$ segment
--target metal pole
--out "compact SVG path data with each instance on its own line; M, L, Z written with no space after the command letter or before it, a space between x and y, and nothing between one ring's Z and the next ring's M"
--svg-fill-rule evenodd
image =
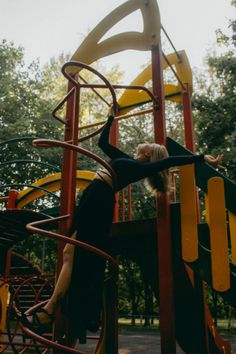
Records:
M172 253L172 245L170 225L170 220L169 199L167 195L163 195L157 199L157 233L158 255L159 287L159 298L160 320L161 348L161 354L176 354L175 324L174 311L173 278ZM162 54L161 45L159 44L152 49L152 70L153 92L158 102L154 106L154 132L155 142L161 144L166 144L165 105L164 90L162 68Z
M189 270L191 272L194 279L194 293L195 297L196 317L196 339L198 354L209 353L208 331L206 317L206 309L205 290L204 283L201 278L195 271ZM185 145L190 151L195 152L195 143L193 123L192 113L191 94L191 88L189 84L185 84L185 90L183 93L183 105L184 123L184 127ZM197 207L199 213L199 201L197 202ZM198 192L196 189L197 196L197 200L200 200L198 196Z

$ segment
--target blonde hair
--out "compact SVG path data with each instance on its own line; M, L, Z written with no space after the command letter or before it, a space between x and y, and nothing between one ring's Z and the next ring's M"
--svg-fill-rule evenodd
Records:
M147 188L152 194L157 195L168 192L170 188L170 178L169 169L167 169L156 173L156 174L146 178L145 180L145 184ZM154 143L150 144L151 148L150 155L150 160L148 161L152 162L163 159L164 158L168 158L169 156L168 152L165 146Z

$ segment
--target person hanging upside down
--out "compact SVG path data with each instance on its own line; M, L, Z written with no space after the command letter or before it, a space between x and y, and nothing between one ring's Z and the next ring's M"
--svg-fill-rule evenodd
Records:
M111 176L107 171L99 170L91 183L84 191L74 214L72 229L70 233L71 237L101 249L106 252L111 253L109 249L109 235L112 223L115 203L115 193L132 183L145 179L153 194L167 193L169 189L169 168L189 164L198 164L205 161L215 167L222 161L223 156L219 154L216 158L210 155L169 156L168 152L165 146L154 143L147 143L139 144L134 158L123 152L109 143L110 129L114 120L114 113L111 107L107 122L100 136L98 144L101 149L109 158L109 163L118 178L116 187ZM41 332L45 331L46 326L54 321L54 315L57 305L62 303L63 312L73 325L74 335L79 338L80 343L86 343L86 330L97 331L100 326L100 322L105 266L105 260L98 256L79 247L75 247L68 243L63 250L63 265L52 296L44 307L29 315L22 314L22 323L34 331Z

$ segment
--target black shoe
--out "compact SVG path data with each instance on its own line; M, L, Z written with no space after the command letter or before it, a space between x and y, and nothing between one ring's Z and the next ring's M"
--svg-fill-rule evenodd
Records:
M19 313L17 315L19 321L26 327L32 331L37 333L38 334L42 334L47 332L51 330L51 326L55 319L53 315L48 313L45 309L41 308L31 314ZM50 321L51 322L45 323L40 322L40 320L38 316L38 313L45 313L48 317ZM32 321L29 320L30 316L32 319Z

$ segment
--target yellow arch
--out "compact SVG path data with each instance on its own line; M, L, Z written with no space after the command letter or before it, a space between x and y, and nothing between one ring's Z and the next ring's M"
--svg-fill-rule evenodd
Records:
M184 50L178 52L178 56L174 53L169 54L167 57L168 61L171 65L175 71L182 83L187 83L192 87L192 71L189 62L188 58ZM127 89L120 98L118 102L121 107L127 105L133 104L151 99L146 92L141 90L129 90ZM182 102L182 98L181 95L184 89L178 81L177 86L170 83L164 85L164 90L165 96L174 95L166 99L176 102ZM132 81L130 85L137 85L144 86L151 80L152 76L152 69L150 64ZM162 66L163 70L168 69L168 65L163 57ZM126 108L128 109L122 110L122 114L129 112L132 108ZM152 88L150 85L149 89L152 93Z
M156 0L129 0L114 10L108 15L92 30L73 55L71 60L79 61L88 64L90 64L101 58L121 51L131 49L145 51L149 50L160 42L160 30L161 26L160 21L160 12ZM120 33L102 41L103 36L116 24L125 17L137 10L140 10L143 18L143 32L134 31L130 32ZM68 71L72 74L74 74L80 70L72 66Z
M47 194L47 191L52 192L59 190L61 186L61 173L55 173L57 174L50 175L39 180L31 185L35 187L40 187L46 189L46 191L29 187L20 192L17 199L17 207L21 208L33 201ZM96 173L91 171L79 170L77 172L76 189L85 189L91 182L94 178Z
M70 60L79 61L88 64L88 65L101 58L125 50L132 49L144 51L150 50L160 42L160 32L161 28L160 13L156 0L129 0L114 10L103 19L89 34L72 56ZM103 40L104 35L116 24L121 20L132 13L140 9L143 20L143 32L139 32L135 31L122 33L115 35ZM192 71L186 54L183 49L177 53L172 53L167 56L168 61L174 68L179 78L183 83L187 83L192 87ZM149 99L148 95L143 91L139 92L132 90L126 90L118 102L120 106L131 105L137 102L142 102ZM169 83L165 84L164 88L165 96L170 100L178 103L182 102L182 96L183 88L178 82L177 84ZM131 85L145 85L152 78L151 67L151 63L138 75ZM70 66L67 69L70 74L76 74L81 68ZM163 70L167 69L168 65L163 56ZM132 109L132 108L121 111L123 115ZM152 87L148 88L152 91Z

